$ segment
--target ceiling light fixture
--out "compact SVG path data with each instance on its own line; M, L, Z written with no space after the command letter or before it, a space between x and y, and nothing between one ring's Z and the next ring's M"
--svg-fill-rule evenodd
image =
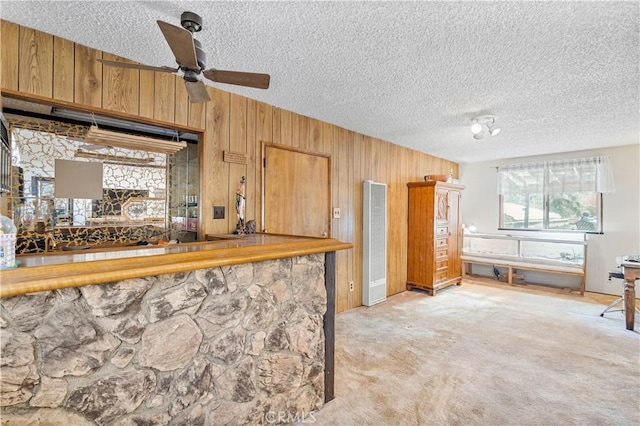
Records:
M501 128L496 126L495 124L487 124L487 129L490 135L493 136L497 135L501 130Z
M471 131L473 134L473 138L477 140L483 139L484 137L484 129L482 125L478 123L474 123L471 127Z
M473 133L473 138L477 140L483 139L485 135L485 129L492 136L497 135L502 129L495 124L496 119L495 116L486 115L477 117L472 120L471 132Z

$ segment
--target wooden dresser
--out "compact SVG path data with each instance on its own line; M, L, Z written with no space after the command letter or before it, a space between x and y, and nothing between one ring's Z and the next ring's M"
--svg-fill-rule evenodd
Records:
M461 192L465 186L443 182L428 181L408 183L408 196L409 200L408 219L407 290L417 288L427 290L430 295L435 295L437 290L453 285L461 283L462 273L461 251L462 247L462 230L460 216L460 206Z

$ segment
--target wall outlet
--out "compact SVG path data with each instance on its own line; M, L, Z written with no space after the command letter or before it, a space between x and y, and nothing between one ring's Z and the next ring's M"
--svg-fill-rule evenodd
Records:
M341 216L341 209L337 207L334 207L333 210L333 218L335 219L339 219Z
M349 289L350 291L354 291L354 282L352 281L350 281L349 285Z
M223 206L213 206L213 219L224 219L225 217L225 207Z

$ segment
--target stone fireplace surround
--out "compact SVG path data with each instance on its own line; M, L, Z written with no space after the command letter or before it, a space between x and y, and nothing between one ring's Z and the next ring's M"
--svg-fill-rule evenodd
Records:
M39 292L0 299L0 369L0 414L4 422L12 424L116 425L190 425L291 423L304 418L333 397L333 273L334 253L330 252L124 280L116 282ZM325 328L330 330L331 352L325 361ZM325 316L329 300L331 315Z

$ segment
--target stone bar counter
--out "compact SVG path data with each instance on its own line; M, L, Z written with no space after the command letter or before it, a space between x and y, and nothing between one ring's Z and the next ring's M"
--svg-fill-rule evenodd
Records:
M335 283L335 251L353 247L335 240L256 234L237 239L161 246L19 256L21 267L0 271L0 416L3 424L92 425L182 425L285 424L312 419L313 412L333 397L333 343Z

